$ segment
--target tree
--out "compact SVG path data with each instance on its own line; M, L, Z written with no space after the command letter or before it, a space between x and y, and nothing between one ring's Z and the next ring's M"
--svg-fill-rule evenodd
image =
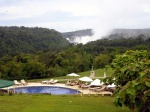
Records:
M114 83L118 86L117 87L114 93L115 99L115 105L118 106L122 106L123 104L128 107L131 111L144 112L150 112L150 56L148 52L143 50L144 51L137 51L139 50L134 51L130 50L131 51L125 51L127 52L122 55L118 55L113 61L112 64L112 68L116 69L115 70L114 74L108 79L109 83ZM112 79L116 78L115 79L115 80Z
M37 78L41 78L46 77L45 72L46 71L45 68L45 64L43 63L41 63L36 60L32 60L26 63L23 71L26 72L26 75L28 79L31 78L29 79Z
M104 68L108 63L109 65L109 56L106 54L101 54L97 56L94 60L93 64L95 68Z

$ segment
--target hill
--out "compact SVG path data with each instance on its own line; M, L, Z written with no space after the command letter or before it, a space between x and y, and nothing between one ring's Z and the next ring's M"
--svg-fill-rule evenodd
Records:
M63 47L68 45L69 43L67 40L62 37L61 33L56 31L52 29L40 28L36 27L32 28L24 27L16 27L12 26L14 27L0 27L0 57L6 54L14 54L18 52L27 53L34 53L40 50L44 50L51 51L55 49L59 49Z

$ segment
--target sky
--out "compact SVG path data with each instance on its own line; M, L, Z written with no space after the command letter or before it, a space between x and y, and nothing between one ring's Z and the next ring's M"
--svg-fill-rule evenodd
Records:
M66 32L73 31L90 28L94 30L96 38L105 35L111 31L113 29L119 28L130 29L135 29L150 28L150 0L0 0L0 26L14 26L37 27L41 27L45 28L54 29L60 32Z

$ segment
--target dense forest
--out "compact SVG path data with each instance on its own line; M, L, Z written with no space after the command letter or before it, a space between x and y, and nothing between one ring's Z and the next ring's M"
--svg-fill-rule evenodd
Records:
M30 40L31 41L30 39L26 38L26 40L24 40L20 41L16 39L17 42L13 41L10 41L12 37L12 35L8 35L7 34L7 39L5 39L6 36L2 36L3 43L6 43L6 45L9 45L9 41L12 47L11 47L8 47L10 51L17 51L17 53L16 53L12 55L12 54L8 52L1 54L0 63L0 78L4 79L8 79L12 80L17 79L23 79L21 78L27 79L42 78L58 76L64 76L69 73L74 72L81 72L89 70L91 70L92 66L94 66L94 69L103 68L110 63L111 63L115 56L115 55L124 53L125 52L130 49L135 50L146 50L150 51L150 38L146 39L143 39L140 34L137 38L128 38L112 39L106 38L91 42L88 43L84 45L82 44L78 44L76 45L67 43L67 41L63 40L60 33L55 31L55 30L50 31L52 30L44 29L49 33L50 32L54 32L54 38L50 36L49 36L53 41L53 48L51 45L40 36L45 35L45 38L47 38L46 34L41 34L41 33L40 29L40 28L29 28L21 27L25 30L26 29L28 30L23 32L32 32L31 35L35 29L39 30L40 37L37 32L34 35L41 39L42 44L39 42L33 42L33 45L39 47L33 52L27 50L25 53L24 50L20 50L20 51L17 49L21 49L24 44L18 42L26 42ZM50 45L46 47L42 47L43 44ZM21 45L17 47L13 47L17 44ZM27 44L26 48L27 47L32 46ZM17 32L20 28L17 27ZM1 50L1 52L3 51L4 52L6 50ZM43 29L41 29L43 32L45 30ZM28 35L30 34L23 33L24 34ZM13 38L17 38L14 35ZM4 33L2 34L6 34L6 32Z
M17 27L13 26L15 27L0 27L0 57L1 57L6 54L13 55L14 55L17 53L23 52L24 53L35 53L40 50L52 51L53 50L60 49L70 44L69 43L66 39L64 39L61 34L61 33L56 31L52 29L41 28L35 27L36 28L21 27Z

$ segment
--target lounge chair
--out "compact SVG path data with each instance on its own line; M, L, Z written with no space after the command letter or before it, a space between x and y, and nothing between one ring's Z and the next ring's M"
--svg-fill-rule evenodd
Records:
M53 79L51 79L46 83L49 84L55 80Z
M84 84L80 87L83 89L86 89L90 87L90 85Z
M21 85L23 85L16 80L14 80L14 84L18 86Z
M112 92L113 93L116 88L116 85L114 83L110 85L107 85L106 90Z
M21 84L26 85L27 85L27 81L26 83L24 79L22 79L21 82Z
M58 80L53 80L55 81L50 82L50 84L54 84L58 82Z
M41 84L47 84L48 80L44 80L46 81L41 81Z
M93 91L97 92L100 92L105 90L106 86L107 85L103 85L100 89L96 89Z
M79 84L79 80L76 80L72 83L70 83L70 86L74 86Z
M101 87L93 87L88 89L91 91L96 91L96 89L101 89Z
M54 81L54 79L50 79L50 80L41 81L41 84L48 84L53 81Z

